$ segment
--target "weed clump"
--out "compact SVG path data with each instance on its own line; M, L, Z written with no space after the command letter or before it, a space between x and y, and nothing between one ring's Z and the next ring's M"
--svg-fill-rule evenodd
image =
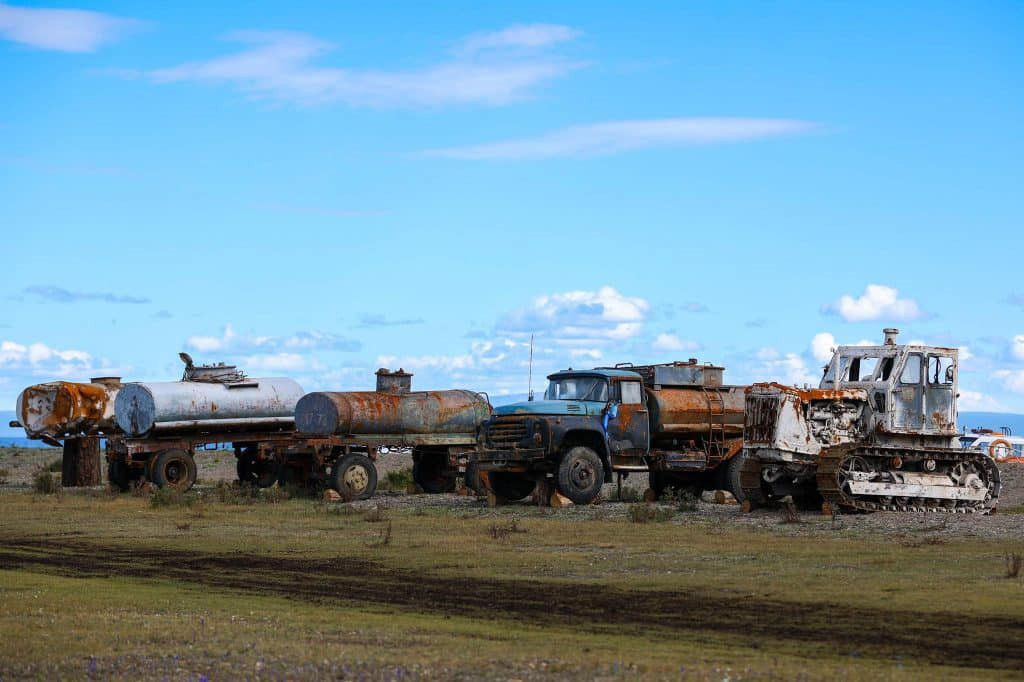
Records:
M671 489L666 491L662 497L662 502L675 506L677 511L684 513L696 511L698 507L698 497L691 490L685 489Z
M642 498L642 494L638 489L630 487L623 487L618 492L618 501L622 502L633 503L640 502Z
M58 480L49 469L43 469L35 474L33 478L33 489L35 493L42 495L51 495L59 493L60 485Z
M61 457L56 459L52 460L46 468L47 471L55 473L62 472L63 467Z
M1024 569L1024 555L1016 552L1011 552L1006 554L1005 558L1006 564L1006 579L1017 578L1020 574L1023 567Z
M492 539L503 539L513 534L528 533L527 529L518 527L517 520L513 519L510 523L504 524L492 523L489 529L489 533Z
M405 492L413 482L412 472L411 468L403 468L405 469L388 471L381 487L381 489L393 492Z
M209 494L212 500L222 504L237 505L251 505L261 503L274 504L291 499L291 494L286 490L279 487L272 487L263 489L247 483L220 481Z
M150 505L154 508L179 507L193 507L199 500L198 495L194 492L185 492L169 487L155 489L150 497Z
M10 471L5 468L0 468L0 485L5 485L8 483L8 479L10 475Z
M628 517L631 522L636 523L661 522L670 520L674 515L674 510L661 508L649 503L637 503L630 505L628 512Z
M385 509L378 503L374 508L366 512L363 516L364 521L373 523L376 522L382 522L388 520L388 516Z
M376 540L370 543L369 546L374 547L384 547L390 544L392 537L392 523L389 519L386 525L381 530Z

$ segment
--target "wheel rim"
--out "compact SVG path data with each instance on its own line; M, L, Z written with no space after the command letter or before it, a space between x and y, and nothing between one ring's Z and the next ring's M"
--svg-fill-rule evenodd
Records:
M585 489L591 486L595 478L595 472L588 462L581 459L577 459L572 462L569 472L569 480L572 486L577 489Z
M367 487L369 480L368 472L361 466L357 465L353 465L344 470L342 479L344 484L348 489L359 492L363 491Z
M842 488L848 481L856 478L856 474L861 473L867 473L873 471L865 459L859 456L852 456L843 461L838 470L838 482Z
M182 468L180 462L172 461L165 466L164 472L164 476L168 483L175 485L180 484L182 477Z

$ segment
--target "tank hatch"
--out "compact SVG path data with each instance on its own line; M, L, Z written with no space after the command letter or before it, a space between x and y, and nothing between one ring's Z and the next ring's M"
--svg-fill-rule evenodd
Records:
M614 369L627 369L640 375L645 385L656 390L664 386L674 387L685 386L721 387L723 383L724 368L707 363L700 364L694 357L685 362L679 361L670 363L643 365L622 364L616 365Z
M245 373L237 368L237 366L223 363L195 365L189 353L181 352L179 356L185 365L182 381L191 382L228 384L232 387L246 387L257 386L258 382L248 379Z

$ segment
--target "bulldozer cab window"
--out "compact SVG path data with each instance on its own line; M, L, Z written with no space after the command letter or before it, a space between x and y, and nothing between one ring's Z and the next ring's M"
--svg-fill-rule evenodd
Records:
M872 379L879 362L879 358L875 356L855 356L842 358L842 365L843 369L841 381L848 382L867 382Z
M879 379L882 381L888 381L891 377L895 361L895 357L887 357L882 360L881 367L881 373Z
M900 379L900 383L905 384L921 384L921 356L918 354L912 354L907 357Z
M954 368L953 358L948 356L930 356L928 362L928 383L931 385L941 385L950 386L953 384L955 371Z

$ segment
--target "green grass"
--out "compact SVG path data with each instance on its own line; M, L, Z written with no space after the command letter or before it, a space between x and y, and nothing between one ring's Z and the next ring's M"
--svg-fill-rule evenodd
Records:
M865 538L808 523L812 537L794 536L791 525L760 531L683 514L655 523L588 519L570 509L554 513L530 507L385 509L380 524L375 511L294 498L271 504L235 504L204 493L191 505L152 506L147 498L101 495L0 494L0 678L82 676L92 669L105 678L265 675L269 677L393 677L396 670L438 679L462 676L529 679L544 672L585 679L597 676L686 677L697 679L864 679L1016 677L1014 644L1024 634L1024 579L1006 579L1006 542L950 537L941 543ZM990 663L972 653L958 662L956 653L967 645L1009 652ZM903 651L901 632L915 647Z

